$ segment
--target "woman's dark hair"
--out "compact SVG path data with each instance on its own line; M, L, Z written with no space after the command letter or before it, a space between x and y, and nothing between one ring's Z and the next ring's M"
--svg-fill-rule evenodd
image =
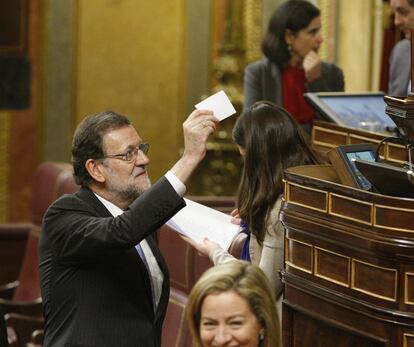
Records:
M111 111L106 111L88 116L82 120L75 131L72 144L72 162L74 171L74 175L76 183L86 188L93 180L86 169L85 164L88 159L98 159L103 158L105 154L103 151L103 136L110 131L132 125L128 118L124 116Z
M286 31L290 30L294 36L301 30L307 27L313 19L320 16L320 10L311 3L305 0L288 0L278 7L273 14L270 19L267 31L262 42L262 50L265 56L271 61L282 67L290 60L290 53L285 38Z
M266 223L271 210L283 190L283 173L288 167L311 164L317 164L318 161L308 145L303 130L288 112L281 107L269 102L260 101L245 110L238 119L233 129L233 139L238 146L245 151L244 156L244 166L238 192L238 209L240 216L247 224L250 230L257 238L260 244L263 240L266 230Z

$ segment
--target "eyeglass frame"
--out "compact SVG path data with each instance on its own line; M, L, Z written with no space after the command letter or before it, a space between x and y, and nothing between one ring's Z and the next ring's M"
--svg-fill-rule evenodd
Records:
M114 154L107 154L101 158L118 159L131 163L137 158L140 151L145 155L147 155L150 146L149 143L145 142L141 143L137 146L133 148L128 150L124 153ZM127 158L128 155L132 155L130 159ZM133 153L135 152L136 154Z

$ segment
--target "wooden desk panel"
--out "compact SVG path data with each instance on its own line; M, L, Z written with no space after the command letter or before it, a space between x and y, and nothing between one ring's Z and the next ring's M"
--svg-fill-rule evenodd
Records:
M285 285L283 323L284 347L313 346L370 346L404 347L411 346L414 342L414 199L402 199L375 194L344 186L321 178L323 174L314 175L317 170L331 170L329 166L289 168L285 174L285 192L281 215L281 219L285 227L285 266L282 276Z
M337 125L337 124L320 121L315 121L313 126L311 139L313 148L324 157L329 150L337 146L364 143L372 143L377 146L386 135L385 135ZM402 164L407 162L407 152L404 146L390 143L386 143L380 147L380 157L385 160L391 163Z

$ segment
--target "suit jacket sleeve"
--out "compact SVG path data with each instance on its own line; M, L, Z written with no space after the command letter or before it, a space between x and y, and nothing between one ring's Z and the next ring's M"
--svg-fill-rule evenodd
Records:
M410 58L410 40L404 39L396 44L392 51L390 58L390 66L388 88L388 94L392 96L406 96L408 93L408 86L410 78L411 67Z
M48 238L54 253L61 261L74 262L84 262L99 256L122 251L133 247L143 239L155 231L178 211L185 206L185 202L175 191L168 181L163 177L148 190L135 200L123 214L114 219L91 191L84 189L73 195L66 195L53 204L46 213L43 223L43 236Z

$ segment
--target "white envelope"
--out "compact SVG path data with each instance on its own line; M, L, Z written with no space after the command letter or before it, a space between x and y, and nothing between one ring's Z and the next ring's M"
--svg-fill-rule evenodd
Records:
M195 105L196 110L197 109L210 110L214 112L214 116L221 121L230 116L236 113L236 111L229 99L223 90L222 90L205 99L199 103Z

